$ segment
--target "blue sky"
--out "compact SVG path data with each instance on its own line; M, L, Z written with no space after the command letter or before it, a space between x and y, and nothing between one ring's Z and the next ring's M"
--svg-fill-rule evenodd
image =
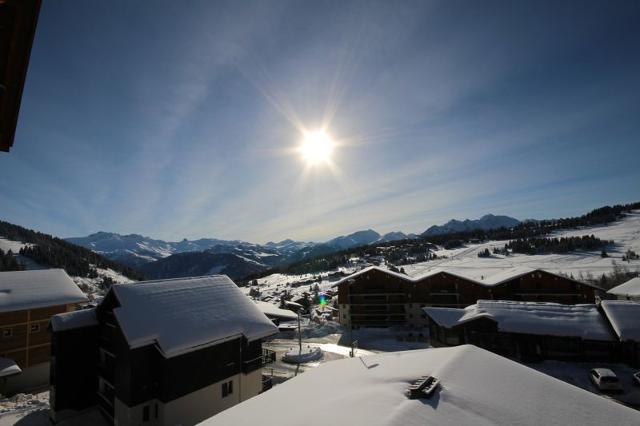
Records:
M13 150L0 156L0 218L60 236L80 236L100 230L142 234L165 239L213 237L261 242L284 239L319 240L365 228L418 232L452 218L474 218L490 212L528 219L576 215L601 205L640 200L640 2L630 1L572 2L446 1L440 2L250 1L56 1L43 2ZM328 123L327 131L337 142L330 166L309 167L293 149L301 142L300 125L313 131Z

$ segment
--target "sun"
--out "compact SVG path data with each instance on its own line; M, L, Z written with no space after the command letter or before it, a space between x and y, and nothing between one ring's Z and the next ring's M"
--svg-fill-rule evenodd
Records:
M311 166L330 163L335 143L325 131L318 131L316 132L306 132L299 148L302 158Z

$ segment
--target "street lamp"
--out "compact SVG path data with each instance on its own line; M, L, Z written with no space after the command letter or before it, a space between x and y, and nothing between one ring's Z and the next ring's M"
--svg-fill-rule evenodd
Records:
M285 305L296 308L295 312L296 312L297 316L298 328L299 352L300 356L302 353L301 333L300 316L300 310L304 307L300 304L295 302L288 301L284 301Z

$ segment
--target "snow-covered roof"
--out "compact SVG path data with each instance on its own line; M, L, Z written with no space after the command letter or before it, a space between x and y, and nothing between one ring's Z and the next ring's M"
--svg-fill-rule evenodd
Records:
M454 347L378 354L370 356L338 360L326 363L278 386L273 389L226 410L199 424L205 426L249 424L325 426L334 419L345 425L387 426L414 425L428 426L503 425L564 425L568 422L586 426L600 426L604 424L639 424L640 413L632 409L482 349L469 345ZM430 375L440 380L440 386L429 399L408 399L403 393L412 382L424 375Z
M336 282L332 287L336 287L345 282L350 282L350 280L370 271L376 270L395 277L399 278L408 283L416 283L441 273L443 273L465 280L472 283L487 287L497 286L511 280L537 271L541 271L567 279L574 281L578 283L599 289L601 288L591 284L585 283L541 269L535 269L524 266L517 266L501 270L499 272L485 276L480 279L472 277L460 272L461 268L452 267L448 268L437 266L419 275L413 277L408 275L391 271L387 269L375 266L369 266Z
M129 345L134 348L156 343L166 357L171 357L191 350L197 347L215 344L242 336L251 342L277 333L277 328L237 286L227 275L212 275L208 276L151 281L112 286L112 290L121 305L114 309L114 313Z
M494 319L489 313L483 312L478 312L476 305L471 305L471 306L463 309L453 308L447 308L427 307L423 308L424 312L434 321L440 325L449 328L460 325L464 323L484 317L485 318Z
M65 331L89 326L98 325L98 321L96 317L96 311L94 307L90 309L84 309L55 315L51 317L51 323L52 331L55 332Z
M269 317L273 317L285 319L297 319L297 314L290 310L282 309L278 307L271 303L260 301L253 301L262 312Z
M615 331L619 339L622 341L632 340L640 343L640 303L631 301L617 300L602 300L601 306L611 325Z
M608 293L619 296L636 296L634 297L640 296L640 277L635 277L628 281L609 290Z
M515 266L515 267L504 269L497 273L489 275L480 281L482 284L490 286L495 286L505 282L525 275L533 272L537 270L535 269L524 266Z
M336 287L345 282L348 282L352 279L372 271L377 271L402 279L402 280L412 282L414 278L412 278L407 275L400 273L395 272L388 269L377 266L369 266L346 277L334 283L331 287Z
M0 357L0 378L3 378L15 375L20 374L22 371L15 361L11 359Z
M43 270L35 270L0 272L0 312L14 311L85 302L88 300L84 294L66 273L63 269L47 269Z
M558 336L574 336L589 340L611 341L615 339L595 304L566 305L554 303L485 300L478 300L476 304L467 307L463 309L428 307L423 309L431 318L439 324L449 328L479 318L489 318L497 322L499 331L515 333Z

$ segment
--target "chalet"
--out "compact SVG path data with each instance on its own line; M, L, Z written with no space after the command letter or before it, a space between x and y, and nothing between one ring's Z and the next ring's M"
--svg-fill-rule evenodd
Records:
M334 423L344 425L445 425L468 426L487 425L549 425L572 424L588 426L639 424L640 414L636 410L536 371L513 361L472 345L388 353L332 361L308 371L283 385L223 412L201 423L201 426L244 425L258 424L284 426L325 426L332 421L322 413L317 414L319 407L328 407ZM410 384L424 376L430 376L439 382L430 395L411 400L406 393Z
M607 293L615 298L623 300L629 300L640 301L640 277L635 277L630 280L607 291Z
M506 270L489 276L471 277L459 273L453 269L435 268L422 276L414 277L377 267L368 267L333 284L338 290L339 319L343 325L357 327L385 327L397 325L419 327L427 326L427 320L422 309L426 306L461 308L474 304L478 300L506 300L551 302L568 304L593 303L602 290L597 287L539 269L517 268Z
M296 320L298 317L296 313L290 310L279 308L275 305L267 302L254 300L254 302L260 311L266 315L275 325L279 325L280 321Z
M96 405L108 421L120 426L133 425L188 425L193 424L262 392L262 367L265 359L274 359L263 354L262 339L277 333L277 328L260 310L227 276L206 276L202 277L151 281L125 285L114 285L96 309L56 316L52 322L54 359L51 372L50 417L56 422Z
M475 304L462 309L429 307L423 308L429 319L429 328L432 346L449 346L470 343L503 355L529 360L552 358L554 359L611 360L615 359L617 348L617 340L611 331L610 326L594 304L570 305L551 303L480 300Z
M78 287L62 269L0 272L0 366L0 393L6 395L48 386L49 378L50 345L51 341L47 329L52 315L72 311L76 308L76 304L87 301L86 297Z

